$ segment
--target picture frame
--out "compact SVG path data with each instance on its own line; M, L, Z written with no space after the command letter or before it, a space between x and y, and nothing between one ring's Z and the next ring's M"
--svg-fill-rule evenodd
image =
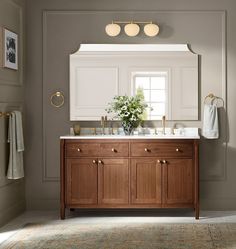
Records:
M18 35L14 32L10 31L10 30L5 28L1 28L0 42L1 46L0 59L0 65L5 68L13 69L14 70L18 70Z

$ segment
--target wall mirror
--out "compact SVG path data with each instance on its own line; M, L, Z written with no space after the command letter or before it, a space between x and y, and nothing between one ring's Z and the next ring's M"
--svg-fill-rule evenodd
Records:
M79 50L75 53L70 55L70 120L100 120L101 115L107 115L106 111L107 105L115 95L134 95L137 91L142 92L146 101L152 110L147 109L147 120L160 120L164 114L168 120L198 120L198 55L189 50L188 44L81 44Z

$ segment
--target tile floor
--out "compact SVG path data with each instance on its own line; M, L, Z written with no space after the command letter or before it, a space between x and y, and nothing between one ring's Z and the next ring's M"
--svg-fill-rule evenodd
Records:
M187 210L142 210L118 210L106 211L102 210L96 211L85 211L77 210L72 212L68 212L65 220L61 221L59 218L59 211L28 211L19 216L11 221L0 229L0 244L5 240L11 236L25 225L25 224L30 223L42 222L53 223L63 222L72 223L123 223L129 222L140 223L213 223L236 222L236 211L201 211L201 215L200 220L195 220L194 213Z

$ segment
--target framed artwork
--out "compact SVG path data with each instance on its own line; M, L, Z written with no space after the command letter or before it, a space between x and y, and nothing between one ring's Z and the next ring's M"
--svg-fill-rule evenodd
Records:
M17 70L18 70L18 35L15 33L5 28L2 28L1 36L0 41L1 39L1 56L0 60L3 67L12 69Z

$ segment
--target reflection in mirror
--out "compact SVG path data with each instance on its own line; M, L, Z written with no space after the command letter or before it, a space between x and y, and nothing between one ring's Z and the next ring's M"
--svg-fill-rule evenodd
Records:
M191 52L186 44L81 44L79 50L70 56L70 120L100 120L101 116L107 115L105 110L115 95L128 95L143 94L148 106L145 116L146 120L160 120L164 114L168 120L198 120L198 55Z
M132 72L133 91L132 95L138 94L142 94L149 108L147 110L145 117L148 120L161 120L163 115L168 116L168 71L156 71L152 72Z

